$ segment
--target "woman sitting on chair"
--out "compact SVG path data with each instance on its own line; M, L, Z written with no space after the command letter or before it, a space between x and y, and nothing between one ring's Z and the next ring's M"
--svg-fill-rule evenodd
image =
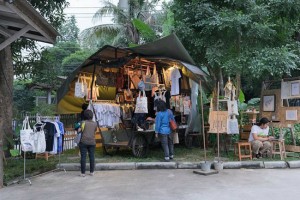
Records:
M273 138L272 136L268 136L269 130L269 121L268 119L264 117L265 118L261 118L258 124L252 126L248 141L251 143L253 154L254 154L256 158L261 158L264 153L265 153L269 156L270 156L271 150L271 144L269 140Z

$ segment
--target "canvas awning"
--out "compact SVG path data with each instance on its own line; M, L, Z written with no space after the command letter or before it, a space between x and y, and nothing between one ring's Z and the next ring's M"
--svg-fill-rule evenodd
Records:
M71 73L63 84L58 90L57 95L57 101L59 105L60 102L66 95L70 90L70 85L75 79L81 71L92 73L95 65L96 67L100 66L105 67L113 67L111 68L121 67L128 63L132 60L137 58L144 59L155 62L159 66L163 66L163 67L176 65L181 67L183 73L190 78L196 81L203 78L208 75L200 69L200 68L196 66L193 60L188 53L175 34L171 35L151 43L131 48L123 48L115 47L107 45L100 49L86 60L77 68ZM66 103L71 101L72 97L67 97L68 100L64 99ZM75 104L69 108L71 109L75 107ZM62 109L62 105L58 107ZM76 100L76 105L78 102Z
M21 37L23 37L35 40L53 44L55 42L56 38L59 34L31 5L25 0L0 0L0 35L4 35L4 41L0 43L0 51Z

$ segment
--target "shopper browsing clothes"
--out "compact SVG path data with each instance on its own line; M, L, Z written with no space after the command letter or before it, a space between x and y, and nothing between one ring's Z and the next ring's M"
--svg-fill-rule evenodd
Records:
M84 113L84 117L86 120L82 122L82 132L82 136L80 141L79 146L81 157L80 164L81 162L81 176L83 177L85 176L86 166L86 155L88 151L90 163L90 175L94 175L95 160L94 155L96 143L95 140L95 134L97 127L97 123L93 121L92 122L93 116L93 112L90 110L85 110Z
M174 117L172 111L166 108L166 104L164 101L160 100L157 103L157 111L155 121L155 129L156 137L159 137L164 153L164 160L168 162L171 158L172 160L174 156L174 148L170 125L169 126L170 119L174 119Z
M251 131L249 137L249 142L251 142L252 150L256 158L261 158L263 154L267 154L269 157L269 155L271 151L271 144L269 140L273 138L272 136L268 136L269 130L269 120L266 118L261 118L258 124L252 126Z

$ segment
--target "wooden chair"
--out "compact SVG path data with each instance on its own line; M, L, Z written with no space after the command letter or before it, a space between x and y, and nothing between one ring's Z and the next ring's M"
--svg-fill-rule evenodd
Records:
M252 161L252 153L251 144L248 140L251 130L251 125L246 125L242 127L240 133L240 139L234 146L234 152L236 156L238 156L240 161L244 158L250 158ZM242 154L242 150L243 148L243 152Z

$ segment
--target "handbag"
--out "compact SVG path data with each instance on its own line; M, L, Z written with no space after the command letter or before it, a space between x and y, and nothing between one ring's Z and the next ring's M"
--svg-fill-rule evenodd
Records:
M139 92L139 96L137 97L136 104L135 113L148 113L148 103L147 98L144 90L143 92L143 96L141 96L141 92Z

